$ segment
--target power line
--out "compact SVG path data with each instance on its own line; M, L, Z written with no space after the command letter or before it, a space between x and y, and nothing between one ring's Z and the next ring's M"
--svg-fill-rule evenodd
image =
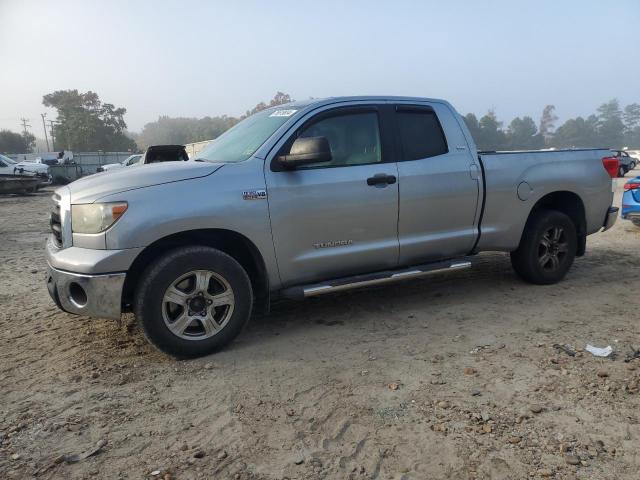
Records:
M30 120L22 117L20 120L21 123L23 128L23 132L25 136L26 136L28 132L27 129L28 127L31 128L31 125L26 123L30 121Z
M46 126L45 121L46 113L42 113L44 114L41 114L43 127L44 131L47 148L48 153L50 151L51 151L49 147L49 143L48 139Z
M50 130L50 134L52 142L52 150L55 151L55 143L54 128L54 124L56 124L59 122L52 120L47 120L48 125L49 123Z

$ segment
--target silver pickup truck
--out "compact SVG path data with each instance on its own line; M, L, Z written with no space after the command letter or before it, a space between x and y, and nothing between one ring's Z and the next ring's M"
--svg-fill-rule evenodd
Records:
M254 309L268 310L270 300L277 297L300 298L471 267L473 255L483 251L510 251L514 269L525 281L547 285L562 280L576 257L584 254L587 235L612 227L619 209L612 207L612 176L616 176L619 162L603 149L479 154L462 118L449 103L441 100L398 97L351 97L297 102L264 110L242 121L204 149L195 161L162 163L90 176L55 191L47 253L49 266L48 289L56 304L66 312L118 320L124 311L133 311L147 338L161 350L178 357L200 356L221 348L239 334Z

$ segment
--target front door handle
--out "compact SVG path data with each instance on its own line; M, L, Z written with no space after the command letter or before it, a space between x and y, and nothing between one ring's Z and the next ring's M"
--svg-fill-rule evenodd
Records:
M367 179L367 185L371 186L384 185L388 185L396 183L397 180L395 176L391 175L383 174L377 174Z

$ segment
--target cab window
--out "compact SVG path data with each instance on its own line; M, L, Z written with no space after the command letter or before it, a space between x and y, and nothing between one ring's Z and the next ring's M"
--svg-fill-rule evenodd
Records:
M434 111L417 109L415 110L401 110L396 112L396 117L398 132L402 153L401 159L405 161L422 159L447 153L448 149L446 140L442 129Z
M325 137L329 143L333 160L327 162L303 166L298 169L339 167L380 163L382 160L380 132L377 112L362 112L360 113L345 113L321 119L303 128L298 137Z

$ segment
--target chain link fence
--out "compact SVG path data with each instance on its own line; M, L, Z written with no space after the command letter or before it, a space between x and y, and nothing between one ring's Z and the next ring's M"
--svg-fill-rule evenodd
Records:
M133 153L129 152L82 152L80 153L74 153L71 162L63 165L53 165L49 167L49 171L55 184L65 184L82 177L96 173L98 167L107 164L120 163L127 159Z

